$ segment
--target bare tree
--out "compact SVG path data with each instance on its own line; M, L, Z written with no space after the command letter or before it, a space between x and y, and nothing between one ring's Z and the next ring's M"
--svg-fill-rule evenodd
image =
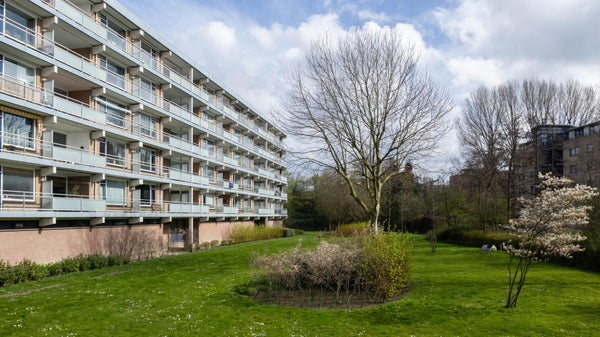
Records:
M558 123L576 126L587 124L594 121L598 118L598 95L595 89L589 86L584 86L580 83L574 80L570 80L565 83L561 84L558 93L558 104L557 109Z
M497 208L502 194L501 185L501 170L506 154L503 147L506 133L503 101L497 88L489 89L483 86L473 92L464 102L461 117L458 124L459 136L466 154L470 171L477 175L475 190L470 192L475 195L478 216L482 225L492 225L496 223Z
M508 82L498 87L497 92L499 103L502 138L501 147L504 152L504 166L507 171L507 213L509 217L513 215L515 211L515 202L513 202L517 194L517 185L515 177L515 167L518 154L519 145L523 140L524 135L523 130L522 103L519 99L518 90L518 84L515 82Z
M452 107L450 96L417 67L418 56L413 46L404 42L398 32L388 29L377 31L368 28L352 30L338 39L324 38L313 43L305 61L291 76L291 90L288 98L284 103L287 113L282 121L289 135L302 143L302 149L290 149L291 153L303 161L333 170L345 180L350 194L368 216L373 229L378 230L382 187L396 172L384 163L394 162L399 165L429 153L445 131L445 117Z

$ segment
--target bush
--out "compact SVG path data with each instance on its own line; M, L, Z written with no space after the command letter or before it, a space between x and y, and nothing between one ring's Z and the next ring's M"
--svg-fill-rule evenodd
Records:
M487 243L488 246L495 245L498 247L502 247L503 243L510 240L509 233L504 231L494 231L490 230L486 231L474 229L460 228L453 228L442 231L437 237L438 240L447 242L475 247L480 247Z
M90 265L90 269L99 269L104 268L108 266L109 258L105 256L97 254L86 256L89 261Z
M410 273L411 256L410 249L410 242L406 236L394 233L390 233L371 236L365 236L363 244L363 270L362 272L368 292L377 300L386 300L400 293L408 284Z
M227 242L228 244L232 244L255 241L284 237L286 231L282 228L274 227L267 227L263 225L258 226L254 226L250 227L242 226L235 226L229 234Z
M271 256L259 256L253 262L258 271L254 279L259 290L268 291L288 290L304 292L308 289L312 290L333 292L337 299L342 293L348 299L355 294L367 294L371 302L388 300L401 292L407 285L409 281L411 257L409 240L404 235L391 233L332 242L321 241L314 250L306 250L301 248L301 240L294 250Z
M370 227L368 222L358 222L356 223L346 224L338 226L334 231L333 235L341 237L350 237L363 236L369 232Z
M61 260L59 263L61 267L63 275L64 274L71 273L79 271L79 260L75 258L68 258Z
M0 260L0 286L15 284L37 280L49 276L49 269L45 266L26 259L15 265L11 265L7 262Z
M24 260L16 265L11 265L6 261L0 260L0 287L6 285L22 283L41 279L47 277L88 270L104 268L105 267L125 264L128 262L123 256L103 256L98 254L86 256L82 255L71 258L67 258L60 261L44 265L33 262L29 260Z

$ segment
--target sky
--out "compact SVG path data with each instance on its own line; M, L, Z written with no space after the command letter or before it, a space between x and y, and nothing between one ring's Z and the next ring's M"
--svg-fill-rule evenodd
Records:
M482 85L493 86L508 80L520 80L535 77L559 82L574 79L589 85L600 85L600 1L592 0L320 0L119 0L122 4L192 60L205 72L264 115L268 116L279 106L287 91L286 74L300 63L311 42L326 34L337 35L356 27L368 25L381 29L399 30L407 40L411 40L420 52L420 64L440 85L445 86L454 98L455 108L450 117L451 122L460 115L460 107L471 91ZM456 159L460 158L460 148L455 134L451 132L444 140L440 153L420 166L431 176L454 170Z

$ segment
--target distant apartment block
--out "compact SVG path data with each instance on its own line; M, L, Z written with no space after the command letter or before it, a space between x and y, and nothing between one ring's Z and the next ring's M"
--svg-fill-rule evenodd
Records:
M148 233L163 247L192 247L204 242L224 239L233 226L259 223L271 226L281 225L286 215L284 134L257 111L203 71L115 0L0 0L1 21L0 40L0 259L17 262L24 258L40 262L49 262L79 254L106 253L112 233L129 230Z
M536 143L530 142L523 144L520 149L518 163L516 168L519 186L519 195L534 193L536 177L538 173L551 173L557 176L564 176L579 184L584 184L600 188L600 121L585 125L576 127L568 125L545 125L539 126L533 130L534 139Z

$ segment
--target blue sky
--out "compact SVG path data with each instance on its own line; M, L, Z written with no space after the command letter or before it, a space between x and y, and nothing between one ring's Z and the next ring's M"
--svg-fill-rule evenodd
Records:
M371 25L379 29L394 29L403 33L406 39L411 40L421 52L421 64L441 85L446 86L455 98L454 119L460 112L460 106L469 92L481 85L495 85L508 80L518 80L535 77L560 81L575 79L587 84L600 85L600 0L370 0L261 0L119 0L123 4L162 36L175 45L205 71L263 113L268 114L278 106L287 88L285 74L299 62L312 41L326 33L335 35L357 26ZM444 144L444 155L438 156L431 167L434 171L447 169L453 159L459 157L459 147L452 133Z

